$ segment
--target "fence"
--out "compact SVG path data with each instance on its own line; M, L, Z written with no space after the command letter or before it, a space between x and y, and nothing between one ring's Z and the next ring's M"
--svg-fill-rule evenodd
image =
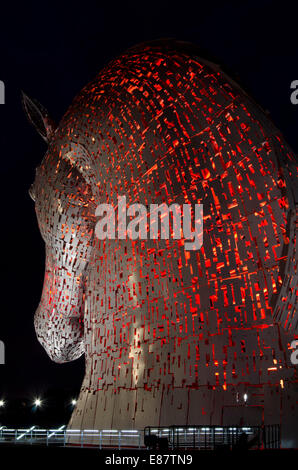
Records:
M21 444L55 446L72 446L106 448L123 449L127 448L180 449L214 450L224 446L231 449L242 447L257 449L271 449L280 447L280 425L242 427L236 426L182 426L160 427L147 427L143 430L78 430L68 429L64 425L57 429L42 429L35 426L17 429L0 426L0 444Z
M39 444L49 446L51 445L66 446L74 445L82 447L97 447L100 449L104 447L118 448L118 449L131 447L140 448L143 446L143 432L136 430L79 430L67 429L65 425L57 429L42 429L35 426L28 428L21 428L17 429L0 426L0 443L13 444L25 444L34 445Z
M280 425L267 425L265 426L248 426L244 427L236 426L184 426L158 427L146 427L144 430L144 442L147 447L154 448L186 449L213 450L224 447L231 449L243 448L258 449L267 449L280 448Z

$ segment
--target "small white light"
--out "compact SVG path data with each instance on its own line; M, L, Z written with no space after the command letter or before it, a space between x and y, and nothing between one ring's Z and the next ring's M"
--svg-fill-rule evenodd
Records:
M77 401L76 399L72 399L71 403L74 407L76 405Z
M246 392L243 397L245 403L246 401L247 403L248 397L247 393Z
M0 402L0 407L4 407L5 405L5 401L1 399Z
M37 398L34 403L36 407L37 407L41 406L42 402L41 399Z

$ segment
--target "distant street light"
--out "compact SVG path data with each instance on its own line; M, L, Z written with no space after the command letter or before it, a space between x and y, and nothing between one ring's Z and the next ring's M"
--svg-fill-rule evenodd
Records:
M34 403L36 407L37 407L41 406L42 402L41 399L37 398Z
M0 407L4 407L5 405L5 401L4 400L0 400Z
M72 399L71 403L74 407L76 405L77 401L76 399Z

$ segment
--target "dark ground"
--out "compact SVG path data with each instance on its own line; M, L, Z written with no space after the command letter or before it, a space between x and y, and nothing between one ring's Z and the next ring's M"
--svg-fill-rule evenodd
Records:
M85 468L87 463L89 468L133 468L133 466L126 463L118 464L108 464L109 460L118 457L140 457L136 469L148 468L159 468L165 465L165 459L167 454L169 455L167 466L171 468L178 468L185 465L189 468L225 468L233 469L248 468L255 466L258 468L267 467L272 465L276 469L278 464L285 467L289 465L294 467L298 457L298 452L294 450L248 451L239 452L223 451L212 452L208 451L186 452L168 451L168 453L159 454L147 451L127 450L120 451L116 450L107 450L87 449L83 448L28 446L19 445L15 446L8 446L0 445L0 452L1 460L5 459L8 464L18 464L25 461L29 462L42 463L47 462L47 466L51 466L55 469L58 464L60 469L64 464L71 469L75 463L75 468L81 467ZM192 455L192 462L189 464L178 463L178 455L183 456ZM158 455L162 455L162 464L154 463L158 461ZM152 461L150 465L150 454Z

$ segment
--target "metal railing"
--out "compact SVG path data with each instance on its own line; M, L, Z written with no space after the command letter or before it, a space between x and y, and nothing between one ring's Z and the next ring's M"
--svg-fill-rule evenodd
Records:
M143 431L135 430L79 430L67 429L64 425L56 429L42 429L35 426L28 428L9 428L5 426L0 426L0 444L19 444L40 445L53 446L51 445L66 446L97 447L100 449L104 447L108 447L121 449L130 447L139 448L143 447Z
M144 430L144 440L145 446L153 449L157 448L162 449L186 449L215 450L219 448L235 449L239 448L254 449L267 449L280 448L280 425L266 425L264 426L181 426L159 427L146 427Z
M96 430L88 429L82 430L68 429L64 425L56 429L42 429L35 426L28 428L9 428L5 426L0 426L0 444L21 444L55 446L72 446L123 449L130 448L173 449L184 449L215 450L222 447L233 449L239 448L266 449L280 448L280 425L254 426L186 426L154 427L147 427L143 430Z

